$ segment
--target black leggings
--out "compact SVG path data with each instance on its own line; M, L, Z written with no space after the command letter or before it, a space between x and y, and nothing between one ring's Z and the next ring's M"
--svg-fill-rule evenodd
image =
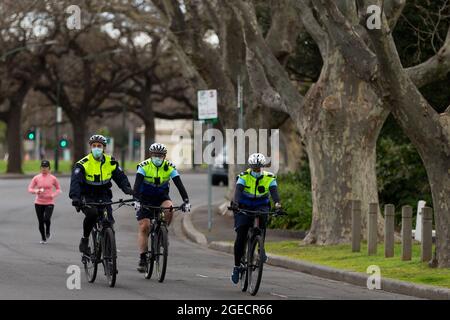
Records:
M89 238L94 226L96 223L100 215L102 214L103 210L107 210L108 214L108 219L111 224L115 223L114 222L114 219L112 215L112 210L111 206L107 206L103 208L99 207L85 208L83 211L84 215L85 213L85 218L83 222L83 237L85 238Z
M35 204L35 208L39 224L39 230L41 234L42 241L46 241L46 235L49 235L50 233L51 217L53 213L54 207L54 205L43 205Z
M243 225L236 230L236 238L234 246L234 252L235 266L240 266L241 260L244 254L246 247L247 237L250 226L248 225ZM263 243L265 239L266 230L265 227L262 231L263 239Z

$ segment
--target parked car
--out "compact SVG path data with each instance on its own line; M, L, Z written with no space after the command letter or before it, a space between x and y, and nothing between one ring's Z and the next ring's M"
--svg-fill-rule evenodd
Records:
M224 147L224 148L214 159L214 164L212 170L212 185L217 186L223 183L223 185L227 186L228 184L228 164L226 160L226 147Z

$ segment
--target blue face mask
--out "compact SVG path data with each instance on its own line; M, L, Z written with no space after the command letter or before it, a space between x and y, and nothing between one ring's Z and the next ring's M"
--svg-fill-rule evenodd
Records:
M158 167L162 165L164 160L160 158L156 157L152 157L152 163L156 166Z
M101 159L101 158L103 154L103 149L101 148L92 148L92 153L94 158L98 160Z
M258 178L260 178L262 176L262 172L256 172L252 171L251 173L253 177Z

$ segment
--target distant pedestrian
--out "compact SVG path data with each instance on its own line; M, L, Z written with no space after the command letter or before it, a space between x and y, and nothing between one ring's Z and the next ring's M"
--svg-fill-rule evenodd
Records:
M46 244L51 236L50 230L51 218L54 208L54 198L61 192L60 185L56 177L50 173L50 162L46 160L43 160L40 167L41 173L33 177L28 187L28 191L33 194L36 194L35 207L36 212L39 224L39 229L41 236L40 244Z

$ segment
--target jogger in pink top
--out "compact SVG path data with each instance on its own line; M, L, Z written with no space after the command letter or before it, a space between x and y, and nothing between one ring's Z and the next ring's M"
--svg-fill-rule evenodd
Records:
M44 159L41 163L41 173L33 177L28 187L28 191L33 194L36 194L35 207L36 212L39 224L39 230L41 234L41 244L45 244L50 237L50 232L51 218L54 208L54 198L61 192L60 185L56 177L50 173L50 162Z

